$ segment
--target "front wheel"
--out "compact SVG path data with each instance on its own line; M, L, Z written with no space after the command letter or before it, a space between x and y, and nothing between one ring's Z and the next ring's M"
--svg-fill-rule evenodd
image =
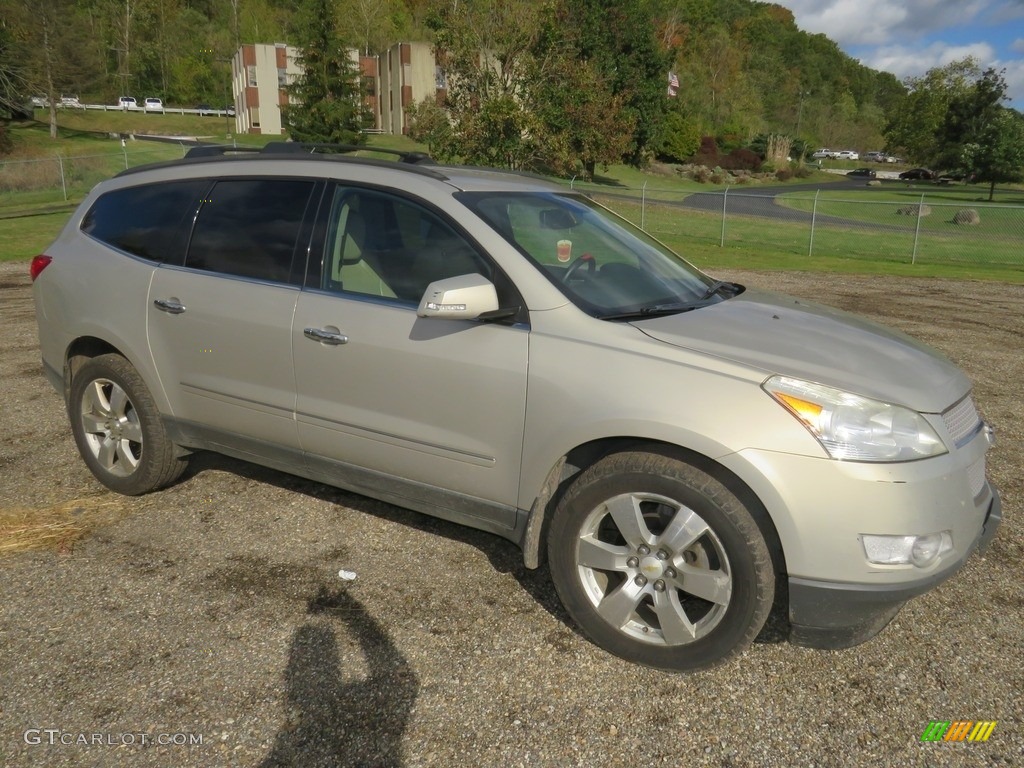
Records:
M561 600L585 634L605 650L633 662L669 671L690 671L713 666L740 654L751 644L766 621L774 596L774 570L764 537L747 508L720 482L694 466L655 453L629 452L608 456L581 473L558 505L551 524L548 546L551 575Z
M89 360L75 373L70 390L68 409L75 441L85 462L96 478L111 490L128 495L139 495L168 485L180 476L186 465L186 461L176 455L175 447L166 433L157 408L141 377L128 361L119 355L107 354Z

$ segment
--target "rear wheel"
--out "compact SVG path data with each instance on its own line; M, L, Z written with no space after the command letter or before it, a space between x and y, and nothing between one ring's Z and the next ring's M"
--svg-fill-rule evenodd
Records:
M753 642L768 616L774 596L774 570L764 537L749 511L722 483L694 466L655 453L631 452L611 455L581 473L557 507L551 525L548 548L552 579L566 608L587 635L602 648L629 661L666 670L687 671L714 666L739 654Z
M175 447L168 437L153 399L137 371L122 356L107 354L89 360L75 373L70 390L68 409L75 441L85 462L96 478L110 489L126 495L138 495L166 486L178 478L186 466L186 461L176 455Z

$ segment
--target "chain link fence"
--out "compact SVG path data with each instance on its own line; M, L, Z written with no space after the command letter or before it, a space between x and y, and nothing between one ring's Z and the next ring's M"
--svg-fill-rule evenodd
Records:
M976 200L988 189L963 186L939 187L925 194L897 182L886 182L882 188L859 191L839 190L783 191L744 186L706 192L575 183L571 184L666 243L699 242L724 248L751 248L796 255L896 261L918 264L971 264L981 266L1024 267L1024 205L994 204ZM61 156L0 162L0 217L11 217L50 205L59 206L82 199L95 184L129 167L183 157L192 143L140 143L123 140L119 151L80 156ZM1012 192L1015 198L1024 202L1024 192Z
M784 191L748 188L689 193L651 188L638 189L576 183L572 185L659 239L672 243L697 241L723 248L754 248L796 255L867 259L922 264L964 264L1007 267L1024 266L1024 205L989 203L977 200L988 188L962 186L939 187L927 194L894 181L890 188L857 191ZM1006 195L1024 201L1023 191Z
M122 141L120 151L74 156L54 155L31 159L0 161L0 214L48 204L62 204L80 200L98 183L128 168L182 157L193 144L184 142L138 145L131 141Z

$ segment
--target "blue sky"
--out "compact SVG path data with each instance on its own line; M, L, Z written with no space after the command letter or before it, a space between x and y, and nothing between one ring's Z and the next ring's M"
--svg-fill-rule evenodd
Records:
M772 0L792 11L800 28L813 33L823 33L836 42L844 52L875 69L891 72L901 79L924 74L927 70L970 55L977 57L983 67L1005 68L1012 108L1024 111L1024 0Z

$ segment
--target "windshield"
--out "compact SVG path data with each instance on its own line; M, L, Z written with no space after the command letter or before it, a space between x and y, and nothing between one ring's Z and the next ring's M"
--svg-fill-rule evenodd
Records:
M714 281L633 225L592 201L575 195L546 192L527 193L473 192L457 196L531 261L578 306L594 316L606 319L626 319L685 311L717 302L742 290L739 286Z

